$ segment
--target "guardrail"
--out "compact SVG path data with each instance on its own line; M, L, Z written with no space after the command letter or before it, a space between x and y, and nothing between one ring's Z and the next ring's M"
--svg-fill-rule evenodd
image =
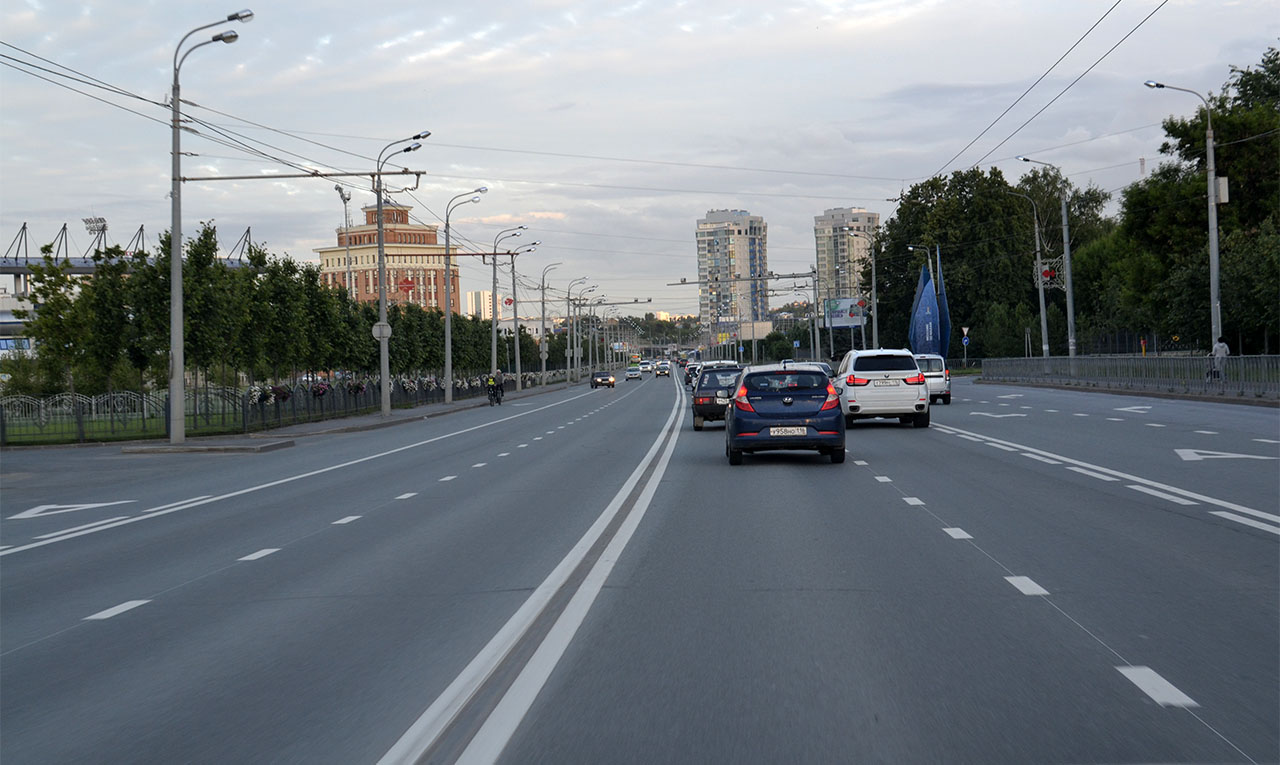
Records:
M1041 383L1109 389L1271 400L1280 400L1280 355L1227 357L1223 369L1215 369L1211 358L1203 356L1136 356L1112 356L1042 357L983 359L982 378L989 381Z

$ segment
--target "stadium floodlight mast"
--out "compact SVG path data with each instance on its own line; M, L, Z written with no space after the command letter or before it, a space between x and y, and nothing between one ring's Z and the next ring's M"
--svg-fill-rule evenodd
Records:
M481 194L487 193L487 187L481 186L472 191L452 197L446 205L445 224L445 299L444 322L445 329L444 374L445 403L451 403L453 399L452 343L452 263L450 238L451 234L450 217L453 209L464 204L480 202Z
M1071 261L1068 210L1068 188L1065 177L1062 175L1061 208L1063 247L1063 265L1064 285L1066 296L1068 340L1068 357L1075 357L1077 353ZM1061 177L1061 168L1050 163L1033 159L1020 154L1017 159L1026 162L1044 165L1058 171Z
M376 165L375 182L377 225L379 302L379 318L373 329L373 336L379 341L381 417L391 416L391 382L389 364L389 339L391 335L391 328L387 320L387 301L384 232L384 190L382 180L382 170L386 161L396 154L414 152L422 146L419 140L430 136L430 132L424 130L408 138L394 140L380 151ZM384 158L383 156L390 148L408 141L414 142Z
M1214 149L1214 136L1212 126L1210 105L1206 98L1198 92L1190 89L1169 85L1148 79L1144 84L1151 89L1170 89L1195 95L1203 102L1206 114L1206 165L1208 196L1208 224L1210 283L1211 333L1210 344L1215 343L1222 334L1221 313L1219 291L1219 251L1217 214L1218 194Z
M170 418L169 428L170 444L182 444L185 440L185 370L184 347L181 213L181 153L180 146L181 122L179 74L182 63L196 49L217 42L232 44L239 38L236 31L221 32L210 39L192 46L183 53L181 48L191 36L197 32L234 21L249 22L255 17L251 10L244 9L212 23L200 26L186 33L175 49L172 72L171 115L172 171L170 244L171 272L169 408Z

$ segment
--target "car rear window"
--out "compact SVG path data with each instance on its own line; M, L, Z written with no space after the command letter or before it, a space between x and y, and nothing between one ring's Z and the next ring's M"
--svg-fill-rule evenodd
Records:
M859 356L854 360L854 371L912 371L917 370L916 360L909 356L891 355L871 355L869 356Z
M726 370L710 370L702 374L699 380L698 388L706 387L727 388L732 386L736 383L740 370L738 369L730 369Z
M945 368L941 359L917 359L918 366L922 372L943 372Z
M826 376L818 372L791 372L779 371L752 374L746 378L745 384L749 391L771 392L792 391L825 390L830 381Z

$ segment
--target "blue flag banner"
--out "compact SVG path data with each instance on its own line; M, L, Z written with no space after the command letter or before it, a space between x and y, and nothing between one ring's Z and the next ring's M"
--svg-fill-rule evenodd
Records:
M937 274L938 280L938 293L937 297L939 308L939 321L940 335L939 354L945 359L948 355L951 332L951 324L946 295L945 282L943 278L941 262L939 257Z
M941 354L941 332L939 320L939 306L927 268L923 267L917 289L908 337L909 345L914 353L922 353Z

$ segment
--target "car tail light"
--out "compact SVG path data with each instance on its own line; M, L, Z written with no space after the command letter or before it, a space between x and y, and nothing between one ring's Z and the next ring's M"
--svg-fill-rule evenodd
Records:
M949 369L944 369L944 379L949 382Z
M921 385L925 384L925 378L922 372L914 376L905 378L904 382L908 384L917 385Z
M828 383L827 390L827 396L821 408L821 411L837 408L840 403L840 399L834 387L831 383Z
M735 408L744 411L754 412L754 409L747 399L747 389L743 384L735 394L734 401Z
M870 380L866 378L861 378L851 374L846 379L846 384L853 386L865 386L869 384Z

